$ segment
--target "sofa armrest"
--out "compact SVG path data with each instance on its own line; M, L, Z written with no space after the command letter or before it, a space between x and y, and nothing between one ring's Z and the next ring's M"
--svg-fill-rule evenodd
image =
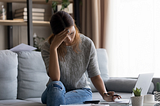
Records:
M113 77L108 80L104 82L106 87L107 91L112 91L119 92L132 93L132 91L136 83L137 79L129 78L119 78ZM148 93L151 93L149 94L153 93L154 87L154 86L153 82L152 82L148 91Z

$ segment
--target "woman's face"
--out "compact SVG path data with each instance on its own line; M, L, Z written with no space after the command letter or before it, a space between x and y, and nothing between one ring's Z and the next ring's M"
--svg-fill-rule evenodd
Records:
M65 38L64 43L67 45L65 46L69 46L72 45L72 41L73 42L75 37L76 31L74 26L70 26L72 27L65 28L69 30L69 34L68 32L66 39Z

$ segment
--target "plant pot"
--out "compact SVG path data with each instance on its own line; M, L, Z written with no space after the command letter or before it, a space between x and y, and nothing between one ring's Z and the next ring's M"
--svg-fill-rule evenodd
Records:
M160 101L160 92L154 91L155 102L156 101Z
M143 106L143 96L139 96L135 97L136 96L132 97L131 98L132 106Z

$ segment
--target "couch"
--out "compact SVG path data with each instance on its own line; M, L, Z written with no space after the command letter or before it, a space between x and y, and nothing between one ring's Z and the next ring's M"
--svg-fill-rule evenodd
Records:
M0 50L0 106L45 106L45 105L41 103L41 99L40 98L42 93L46 87L46 83L47 83L49 78L46 73L45 65L42 58L41 53L36 51L24 51L18 52L16 53L9 50ZM114 91L122 96L122 98L129 98L131 95L132 90L136 82L136 78L110 78L107 71L108 71L107 60L107 53L105 49L97 49L97 56L98 58L99 68L101 72L101 76L104 81L107 90L110 91ZM92 84L90 84L91 88L93 92L93 100L102 100L101 96L99 94ZM149 90L148 93L153 93L154 89L155 91L155 86L156 82L160 81L160 78L155 78L154 77Z

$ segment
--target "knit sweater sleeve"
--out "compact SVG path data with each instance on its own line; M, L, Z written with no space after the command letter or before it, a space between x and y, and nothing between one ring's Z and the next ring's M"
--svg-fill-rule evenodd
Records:
M50 54L49 50L50 46L48 42L44 42L44 43L41 48L41 54L46 67L47 74L48 74L49 66L49 62Z
M90 40L90 52L88 65L87 69L88 75L89 78L99 75L100 73L98 62L96 49L94 44L92 40Z

